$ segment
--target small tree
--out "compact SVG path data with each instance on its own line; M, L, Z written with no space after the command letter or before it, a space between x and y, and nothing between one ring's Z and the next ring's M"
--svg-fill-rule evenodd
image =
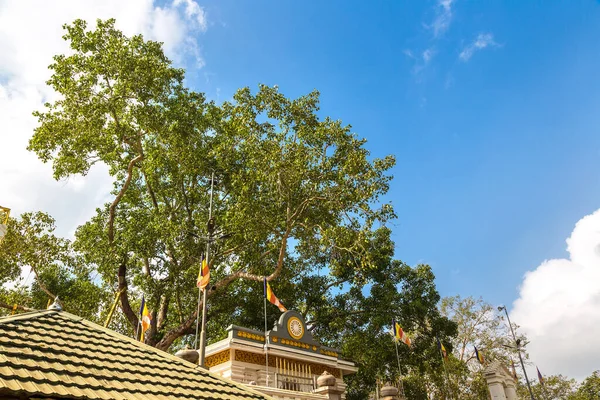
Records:
M458 330L457 336L452 342L452 355L457 361L449 371L456 386L460 398L479 398L487 395L487 387L482 373L483 369L476 357L474 349L476 346L487 361L499 360L506 366L510 368L512 361L518 359L510 331L502 315L498 313L495 307L481 299L476 299L472 297L462 298L458 296L443 298L440 308L442 314L457 324ZM524 342L525 338L521 335L520 339ZM525 358L528 354L524 353Z
M573 400L595 400L600 399L600 371L595 371L590 376L585 379L579 387Z
M7 233L5 241L0 244L0 306L8 313L17 305L16 311L46 308L48 301L54 301L57 292L64 296L61 302L72 311L93 321L98 321L102 316L103 300L106 296L105 290L92 282L92 270L76 256L72 249L70 241L54 236L55 220L46 213L37 212L35 213L24 213L19 217L10 220L10 229ZM22 272L28 277L33 277L33 285L23 281Z

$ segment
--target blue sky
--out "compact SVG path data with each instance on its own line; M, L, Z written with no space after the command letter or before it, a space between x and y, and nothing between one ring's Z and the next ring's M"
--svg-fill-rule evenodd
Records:
M393 228L398 258L412 265L422 261L433 266L442 295L480 295L493 303L510 303L515 298L523 275L545 259L566 256L565 241L577 220L600 207L600 134L600 80L600 4L593 1L563 2L452 2L445 5L437 2L358 2L338 1L317 2L217 1L203 2L211 26L199 39L205 67L187 72L191 85L220 100L228 99L239 86L276 85L290 98L318 89L321 93L322 113L342 120L367 139L373 156L396 155L398 162L389 196L400 217Z

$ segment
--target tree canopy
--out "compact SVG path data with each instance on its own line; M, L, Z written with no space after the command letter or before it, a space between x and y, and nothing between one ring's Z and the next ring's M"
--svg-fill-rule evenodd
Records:
M245 88L237 92L233 101L218 106L183 86L183 71L172 67L158 43L143 40L142 36L126 37L110 21L99 21L96 30L89 31L82 20L67 26L66 38L74 54L55 56L49 83L62 97L35 114L40 122L28 146L44 161L51 161L56 179L86 173L96 161L107 164L114 179L114 200L77 230L74 246L116 291L132 284L147 294L154 318L147 342L164 349L191 330L196 314L193 289L207 228L207 211L210 177L215 174L214 223L224 239L214 242L211 263L215 278L212 294L225 290L238 279L260 281L264 275L271 282L285 272L288 277L326 268L332 283L366 283L369 271L375 268L367 246L376 233L375 226L395 217L391 205L379 203L388 188L394 157L371 160L364 142L339 121L318 118L318 92L290 101L275 89L262 85L256 94ZM138 324L126 289L120 303L133 327Z
M143 293L153 317L145 342L165 350L191 343L197 317L196 277L210 232L211 242L208 341L219 341L229 323L262 328L262 280L265 276L285 305L302 313L315 336L325 344L341 347L345 355L356 360L361 372L351 380L350 397L359 398L372 390L376 379L397 379L401 374L441 366L435 345L435 334L447 338L455 333L455 325L440 315L437 306L439 299L430 267L423 265L412 268L395 258L388 222L396 218L393 206L385 201L395 157L374 158L366 148L366 141L340 120L320 116L318 91L290 100L275 87L241 88L228 103L217 104L184 85L184 70L174 67L158 43L137 36L127 37L115 27L115 20L99 21L93 30L79 20L64 27L71 52L54 57L49 84L60 96L33 114L39 119L28 148L51 165L56 180L87 173L97 162L107 165L113 181L112 200L98 209L91 219L77 228L73 242L53 235L54 221L46 214L25 214L11 221L11 232L1 250L8 260L0 265L9 280L17 280L22 268L32 267L36 277L32 288L17 285L2 295L7 305L17 300L31 308L43 308L48 297L60 295L66 309L98 322L103 320L116 294L122 310L110 326L130 336L138 325L137 307ZM414 338L413 350L400 349L406 371L399 371L389 330L394 316ZM214 189L212 220L207 220L211 185ZM268 309L270 323L276 320L279 312L273 307ZM44 246L54 250L41 253Z

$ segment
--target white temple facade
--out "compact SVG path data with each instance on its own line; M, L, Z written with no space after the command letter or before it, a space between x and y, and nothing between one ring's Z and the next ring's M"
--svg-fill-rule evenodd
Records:
M247 385L276 399L297 400L322 399L344 399L346 386L342 378L357 371L353 362L342 359L338 350L320 345L307 329L302 315L294 311L288 311L283 313L273 328L266 333L233 325L228 327L226 338L207 347L205 365L212 372L222 377ZM265 337L267 345L265 350Z

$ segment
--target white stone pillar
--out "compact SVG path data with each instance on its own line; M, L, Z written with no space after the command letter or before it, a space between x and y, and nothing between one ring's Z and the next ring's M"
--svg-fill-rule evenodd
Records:
M511 382L506 382L506 385L505 392L507 400L518 400L515 383Z
M336 378L328 372L324 371L317 379L317 384L318 388L314 391L316 394L320 394L326 396L325 399L330 400L341 400L342 398L343 391L338 388L336 384Z
M501 382L497 381L495 382L488 382L488 385L492 400L507 400L503 384Z

